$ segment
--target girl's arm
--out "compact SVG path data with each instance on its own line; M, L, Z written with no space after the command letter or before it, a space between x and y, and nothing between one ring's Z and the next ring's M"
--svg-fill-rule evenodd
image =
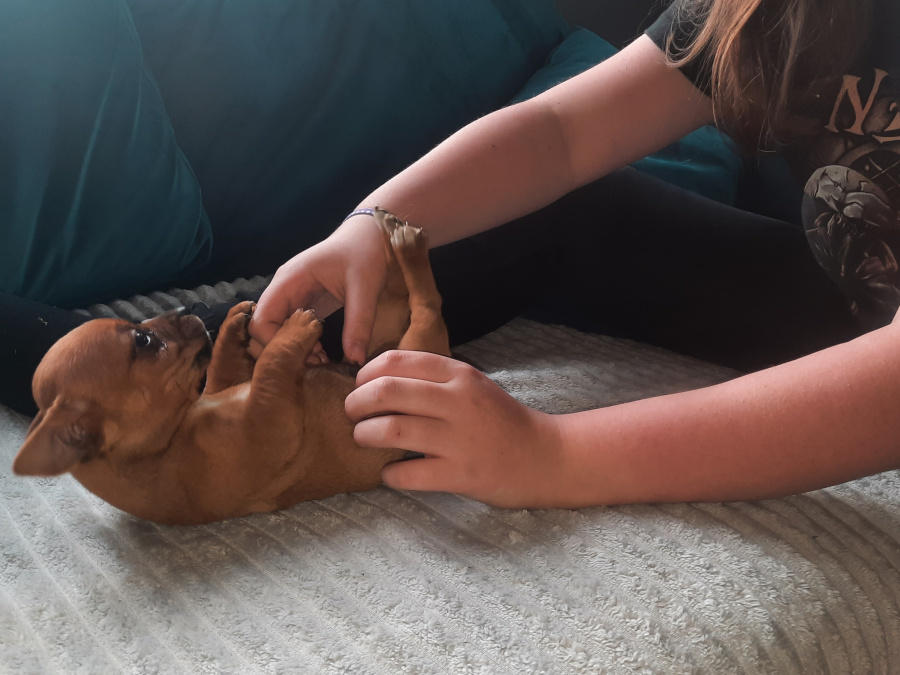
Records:
M602 482L592 486L572 473L571 498L574 503L605 503L738 500L768 498L806 491L900 467L900 325L895 324L798 360L704 389L561 418L562 451L573 466L589 466L606 474Z
M470 367L431 355L392 352L361 369L358 389L347 398L347 412L356 422L356 440L362 445L393 446L425 453L427 458L387 466L383 475L387 484L401 489L451 491L502 507L567 507L644 502L719 501L770 498L809 490L900 467L900 321L847 343L789 363L711 387L569 415L551 416L524 407Z
M467 126L364 199L360 207L378 205L403 218L428 228L431 247L469 236L533 212L574 189L645 156L712 121L712 103L678 71L666 65L664 55L647 36L643 36L610 59L528 101L493 112Z
M461 130L360 202L360 207L380 206L417 225L427 227L431 246L440 245L495 227L547 205L569 191L659 149L712 120L712 104L683 74L666 65L664 55L645 35L612 58L533 99L489 114ZM346 308L343 341L345 355L361 364L367 352L377 298L384 281L383 245L377 227L366 216L348 219L327 240L298 254L281 267L260 300L249 329L257 343L267 344L288 315L298 308L313 308L323 317L344 304Z

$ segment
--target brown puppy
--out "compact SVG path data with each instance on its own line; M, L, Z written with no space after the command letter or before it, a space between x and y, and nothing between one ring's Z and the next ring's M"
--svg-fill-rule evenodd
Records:
M301 501L376 487L384 464L403 458L403 450L360 449L352 439L352 426L344 411L344 400L355 384L346 365L307 366L306 360L321 335L322 325L312 311L297 310L285 323L255 364L247 352L247 327L254 305L244 302L231 309L213 349L200 319L171 312L139 325L120 320L95 320L80 326L55 344L38 367L32 389L40 409L12 466L16 474L50 476L70 471L87 489L118 508L142 518L166 524L194 524L285 508ZM424 232L403 223L384 211L376 211L376 219L384 234L389 277L379 301L373 339L374 353L395 347L450 355L446 329L440 314L440 300L431 271Z

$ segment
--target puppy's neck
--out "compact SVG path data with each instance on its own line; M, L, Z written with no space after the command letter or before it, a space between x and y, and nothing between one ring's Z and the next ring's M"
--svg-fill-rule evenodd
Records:
M190 512L189 496L183 485L183 458L192 430L188 415L196 403L186 408L175 420L142 437L111 443L95 455L77 464L70 469L71 474L90 491L119 509L156 522L174 522L173 518L179 513Z
M142 415L126 416L112 414L108 412L104 416L100 447L86 455L83 460L71 468L71 472L79 481L84 476L102 474L140 482L144 476L152 476L155 469L171 451L177 437L184 429L186 419L194 403L167 415L161 420L154 420L152 409Z

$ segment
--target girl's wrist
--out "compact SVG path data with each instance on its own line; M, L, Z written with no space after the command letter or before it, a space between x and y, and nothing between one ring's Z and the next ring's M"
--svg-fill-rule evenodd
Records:
M363 208L355 210L346 216L330 236L330 238L347 239L351 244L360 237L376 239L380 242L382 237L375 219L374 214L365 213Z
M554 506L564 508L578 508L603 505L613 502L615 492L613 482L615 470L609 461L604 459L606 444L599 438L602 427L598 416L603 415L604 408L579 413L549 416L554 424L556 440L553 452L556 465L554 475L556 484L553 493Z
M572 433L571 424L573 420L571 415L556 415L533 411L537 416L536 425L539 430L537 435L540 457L535 457L534 468L537 473L535 477L536 484L533 492L538 502L527 506L550 508L577 508L597 504L585 490L585 486L593 483L590 477L585 475L591 468L584 464L584 451L575 440L576 436Z

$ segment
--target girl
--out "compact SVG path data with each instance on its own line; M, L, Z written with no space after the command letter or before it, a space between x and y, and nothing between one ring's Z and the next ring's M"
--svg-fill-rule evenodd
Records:
M619 55L527 102L493 113L469 125L363 200L360 209L380 206L428 230L451 329L462 340L515 313L539 292L558 289L577 310L582 325L646 340L746 369L781 363L714 387L570 415L550 416L525 407L466 364L429 354L390 352L365 365L346 404L360 445L420 451L426 458L390 465L383 473L386 484L402 489L451 491L502 507L565 507L636 502L758 499L809 490L900 466L900 326L889 322L900 303L897 254L900 192L900 100L891 89L893 73L900 72L900 48L891 31L900 27L895 3L836 0L681 0ZM620 168L711 122L751 150L784 150L803 194L802 227L711 204ZM314 307L322 316L345 304L344 351L352 360L363 362L384 270L379 233L364 210L349 217L330 237L284 264L259 303L250 331L263 345L296 307ZM472 312L458 299L467 292Z

